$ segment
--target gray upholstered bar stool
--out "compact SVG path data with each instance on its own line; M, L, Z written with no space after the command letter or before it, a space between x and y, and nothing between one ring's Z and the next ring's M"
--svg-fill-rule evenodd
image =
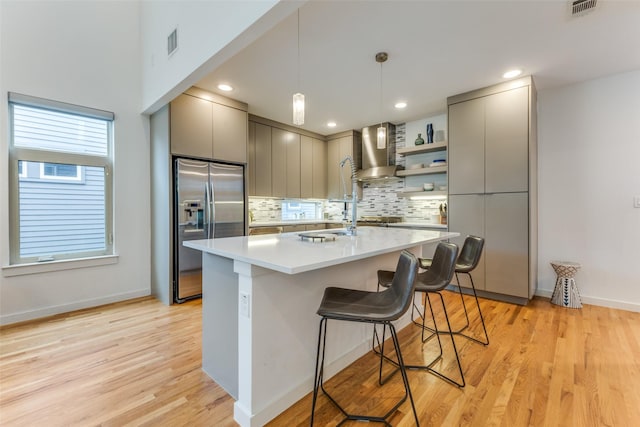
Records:
M489 345L489 339L483 315L480 306L471 272L476 268L482 255L484 244L484 238L470 235L466 237L455 266L455 275L466 321L464 326L457 330L453 331L454 334L459 335L478 343L485 345ZM466 274L469 278L479 317L483 329L484 337L479 339L467 334L463 333L470 325L469 315L460 283L459 274ZM378 270L378 290L382 287L387 287L392 280L394 272L385 270ZM414 302L412 309L412 320L419 326L424 326L424 315ZM419 258L419 265L421 269L429 269L432 263L432 259L423 258ZM415 322L413 314L414 310L418 312L418 316L423 320L421 323ZM426 330L434 332L434 329L425 325ZM374 330L374 350L377 337ZM439 333L448 333L448 331L440 330ZM423 336L423 341L430 338Z
M489 345L489 339L484 319L471 273L477 266L482 255L484 244L484 238L470 235L466 237L455 265L455 275L466 321L465 325L452 333L458 335L475 342L485 345ZM467 334L463 333L470 325L469 317L459 277L459 274L466 274L470 280L471 288L475 301L480 321L483 329L484 335L484 339L479 339ZM420 268L425 269L430 268L432 260L428 259L420 258L419 261ZM427 329L433 332L433 329L427 327ZM449 333L441 330L439 333ZM412 310L416 308L414 303Z
M445 301L441 291L445 290L450 284L454 274L458 250L456 244L446 243L440 243L437 248L428 270L418 274L415 287L415 292L421 292L425 294L434 327L432 334L425 338L424 334L425 330L429 330L425 324L426 313L423 313L421 326L422 330L422 342L425 342L434 336L437 338L440 353L431 362L421 365L406 365L406 369L421 369L426 370L446 381L459 387L465 387L465 381L463 372L454 337L454 331L452 330ZM450 335L452 346L455 355L460 377L460 382L444 374L433 367L436 362L442 359L443 351L440 336L441 332ZM438 330L437 324L431 300L429 295L437 295L440 299L448 329Z
M310 423L313 427L315 407L320 389L336 407L344 414L345 418L338 426L348 420L354 420L380 422L390 426L386 419L390 416L409 398L417 427L419 423L404 364L395 328L391 322L398 319L408 310L413 297L418 267L418 259L408 251L402 251L397 264L396 273L390 286L382 292L377 292L331 287L326 288L319 308L317 312L321 317L319 328L312 407ZM405 392L403 397L383 416L349 414L326 390L323 381L327 323L329 319L334 320L379 324L389 328L396 352L398 366L402 376Z
M454 274L458 252L457 245L448 243L439 243L437 247L433 258L430 262L429 269L417 275L415 291L424 293L431 313L434 329L428 328L425 323L425 314L421 315L422 323L414 322L421 327L423 343L436 336L440 353L430 362L420 365L405 364L407 369L423 369L428 371L458 387L465 387L465 382L461 364L450 323L448 313L444 299L440 292L450 284ZM450 335L453 348L456 359L460 377L459 381L445 375L432 367L435 363L442 359L443 353L442 343L440 339L440 333L445 333ZM434 312L429 294L437 294L440 298L447 324L447 329L438 330ZM383 380L382 376L382 363L383 359L397 366L395 362L384 354L384 347L385 331L383 328L382 342L379 346L380 359L379 383L384 383L395 371L390 374ZM425 331L433 331L426 338ZM374 334L374 344L378 336Z

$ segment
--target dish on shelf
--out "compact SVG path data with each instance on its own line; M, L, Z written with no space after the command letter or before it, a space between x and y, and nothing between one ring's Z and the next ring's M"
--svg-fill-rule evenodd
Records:
M445 166L447 164L445 160L440 161L434 160L429 165L429 167Z
M447 187L448 188L446 185L442 185L438 187L438 190L441 191L447 191Z
M426 191L433 191L434 189L434 183L424 183L423 186L423 190Z
M415 164L408 166L408 169L412 170L413 169L419 169L424 168L424 164L420 163L416 164Z

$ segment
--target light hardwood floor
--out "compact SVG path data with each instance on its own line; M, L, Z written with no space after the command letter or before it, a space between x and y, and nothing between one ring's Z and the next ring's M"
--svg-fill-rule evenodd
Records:
M151 298L142 298L0 329L0 425L5 426L233 426L233 400L201 371L200 320L201 306L199 301L168 307ZM587 305L581 310L558 308L544 299L537 298L525 307L481 299L491 341L488 348L463 339L457 339L467 382L465 389L458 389L425 372L411 371L409 377L422 426L640 426L640 314ZM377 358L369 353L328 382L327 386L352 409L380 411L401 391L400 377L396 375L383 389L377 386ZM419 345L418 327L409 327L400 332L406 363L416 363L433 355L433 344ZM308 425L311 400L308 395L268 425L273 426ZM325 397L321 395L316 413L316 426L335 425L342 417ZM412 426L413 419L408 401L391 419L393 426ZM439 366L453 375L450 343L445 348L447 357Z

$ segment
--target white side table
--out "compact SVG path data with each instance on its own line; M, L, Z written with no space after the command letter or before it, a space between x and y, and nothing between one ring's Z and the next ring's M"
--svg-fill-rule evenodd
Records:
M564 307L575 308L582 308L582 304L577 286L575 282L575 275L581 267L579 263L560 261L552 261L551 264L557 275L557 279L554 291L551 298L551 303Z

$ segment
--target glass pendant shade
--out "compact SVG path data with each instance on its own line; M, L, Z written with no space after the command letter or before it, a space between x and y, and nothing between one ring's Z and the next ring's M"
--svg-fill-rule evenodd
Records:
M305 101L305 96L301 93L295 93L293 96L293 125L304 125Z
M382 126L381 126L377 128L377 149L382 149L386 148L386 128Z

